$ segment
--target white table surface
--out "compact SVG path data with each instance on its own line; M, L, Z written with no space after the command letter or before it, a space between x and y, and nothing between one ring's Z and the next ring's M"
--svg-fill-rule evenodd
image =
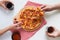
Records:
M47 22L48 23L44 26L42 27L44 28L42 28L33 36L29 39L27 40L60 40L60 38L50 38L45 35L45 33L47 26L53 25L54 26L58 29L60 28L60 12L58 11L55 11L46 13L45 12L46 16L45 14L45 18ZM7 11L2 8L0 8L0 29L2 29L9 25L13 24L12 23L13 16L17 14L21 8L23 8L26 3L28 0L10 0L15 4L15 8L14 11L10 12ZM47 5L52 4L60 3L60 0L29 0L37 3L45 4L49 4ZM7 32L1 36L0 35L0 40L11 40L11 32L9 31Z

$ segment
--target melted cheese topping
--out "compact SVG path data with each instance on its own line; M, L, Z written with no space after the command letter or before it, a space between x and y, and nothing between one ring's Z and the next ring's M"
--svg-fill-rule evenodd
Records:
M39 28L39 25L41 25L42 20L41 20L43 15L43 11L38 7L26 7L22 9L19 13L16 18L17 20L22 22L24 24L21 25L24 30L29 31L33 31Z

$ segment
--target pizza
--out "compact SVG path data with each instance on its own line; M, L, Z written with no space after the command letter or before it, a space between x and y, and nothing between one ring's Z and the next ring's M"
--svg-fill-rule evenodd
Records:
M40 26L42 22L42 18L44 14L40 7L26 6L28 7L25 7L21 10L20 11L15 17L15 18L18 22L22 22L23 24L21 26L24 30L28 31L32 31L37 30Z

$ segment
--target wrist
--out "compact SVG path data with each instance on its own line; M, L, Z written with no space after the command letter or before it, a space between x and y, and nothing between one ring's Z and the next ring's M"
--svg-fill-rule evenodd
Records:
M10 30L12 29L12 26L8 26L7 29Z
M52 10L56 10L56 5L52 5Z
M60 35L60 30L59 32L59 37Z
M10 30L10 26L9 27L8 25L7 30Z
M9 26L8 30L15 30L16 29L15 26Z
M12 28L12 26L9 26L8 30L11 30Z
M53 6L53 9L57 10L55 9L60 9L60 4L56 4Z

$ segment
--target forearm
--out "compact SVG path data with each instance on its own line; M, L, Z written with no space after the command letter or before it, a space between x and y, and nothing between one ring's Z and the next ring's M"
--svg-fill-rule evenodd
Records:
M0 35L1 35L8 31L13 29L14 30L18 29L16 28L21 28L20 25L22 23L17 23L15 24L14 24L4 28L5 29L0 30Z
M0 31L0 35L4 34L6 32L11 28L9 27L7 27L1 30Z
M60 3L56 4L52 7L55 9L60 9Z

